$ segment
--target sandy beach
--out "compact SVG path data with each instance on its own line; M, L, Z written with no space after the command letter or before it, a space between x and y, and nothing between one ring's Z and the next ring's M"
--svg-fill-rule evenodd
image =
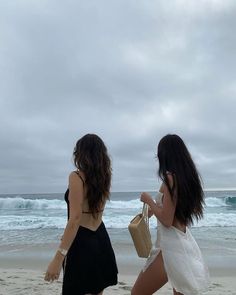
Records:
M0 295L25 295L29 294L34 295L52 295L61 294L62 278L52 283L48 283L44 282L43 277L43 271L37 270L21 269L7 269L3 268L5 269L0 269L1 274L0 281ZM231 295L236 295L236 286L235 275L230 277L226 276L222 273L222 276L213 276L211 279L211 284L209 290L206 294L213 295L220 295L224 294ZM132 275L125 275L119 274L119 281L117 285L110 287L105 290L104 295L126 295L130 294L131 287L135 280L136 276ZM170 285L166 284L157 294L163 295L167 295L172 294Z
M62 287L62 272L58 281L48 283L44 281L44 274L60 242L66 220L66 211L63 196L47 195L40 196L36 195L22 198L5 196L1 198L2 206L0 226L0 295L60 295ZM213 195L208 195L205 219L196 226L190 229L200 247L204 258L209 268L211 279L209 290L204 294L213 295L236 295L236 219L234 203L236 192L231 197L217 198L222 194L214 191ZM118 284L108 288L104 291L104 295L128 295L140 271L145 263L145 259L139 258L136 252L130 235L127 228L127 224L138 210L139 202L135 199L135 193L114 194L114 201L110 203L104 217L116 256L119 271ZM155 294L172 295L171 285L167 284ZM156 225L151 223L151 233L154 242L156 237Z
M9 259L9 256L5 258L1 256L0 281L0 295L57 295L61 294L62 280L62 272L58 281L51 283L45 282L43 278L45 270L47 266L48 260L42 257L38 259L36 257L24 259L27 257ZM131 260L126 259L124 255L118 255L117 259L119 270L118 285L107 288L104 292L104 295L128 295L135 280L144 262L144 259L137 258ZM232 265L228 267L225 264L224 267L210 267L211 280L211 284L208 291L204 294L213 295L220 295L224 294L231 295L236 295L236 268L232 268ZM155 294L166 295L172 294L171 286L167 283L163 288ZM123 249L125 252L127 249ZM116 245L116 250L118 250Z
M32 244L0 246L1 251L0 256L0 295L60 295L62 286L62 272L58 281L50 283L44 281L44 274L48 264L54 254L59 243L46 244ZM217 246L215 242L206 246L204 241L200 241L205 259L209 268L211 279L211 283L208 291L203 294L214 295L236 295L236 277L235 250L236 240L232 237L228 242L227 247L231 249L230 251L225 248L220 247L220 241ZM116 237L115 233L111 234L119 271L118 282L117 286L111 286L104 291L104 295L128 295L141 269L145 262L145 259L139 258L136 253L127 231L121 233ZM163 288L155 294L168 295L172 294L171 286L167 283ZM221 243L226 245L227 239Z

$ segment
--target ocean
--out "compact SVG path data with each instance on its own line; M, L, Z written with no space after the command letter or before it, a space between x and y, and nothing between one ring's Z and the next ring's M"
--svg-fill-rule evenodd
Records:
M67 220L67 211L63 193L56 193L52 194L28 194L0 195L0 259L5 257L12 258L23 256L27 257L35 255L34 249L40 250L40 254L42 258L48 258L58 244ZM236 263L236 191L205 191L205 203L204 218L192 226L191 231L202 249L204 254L211 263L217 263L219 256L223 256L233 268ZM132 259L132 257L136 257L131 238L127 229L129 222L137 213L141 212L142 204L139 200L140 192L113 192L109 201L107 202L103 220L107 228L112 241L114 245L121 245L123 250L122 255L123 259ZM156 225L156 221L153 216L150 220L150 226L153 239L155 239ZM155 192L150 192L153 197L155 197Z

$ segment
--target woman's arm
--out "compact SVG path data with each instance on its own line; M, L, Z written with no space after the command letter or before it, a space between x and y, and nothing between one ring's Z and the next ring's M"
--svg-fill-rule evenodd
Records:
M69 250L70 247L75 237L78 230L81 217L82 213L82 208L83 200L84 196L83 185L82 181L75 172L72 172L69 177L69 203L70 209L69 207L70 216L63 234L63 237L60 244L59 248L66 249L64 250Z
M69 177L69 192L70 216L64 231L62 239L58 249L62 249L66 252L68 251L75 237L79 227L80 220L82 213L82 205L84 196L83 185L82 181L75 172L72 172ZM60 251L57 251L53 259L49 265L45 276L45 280L49 281L53 281L53 280L58 278L59 276L63 261L65 257Z
M149 205L148 207L148 217L151 218L154 214ZM163 192L163 182L160 188L160 192L164 193ZM158 206L157 203L156 205Z
M142 193L141 196L141 201L148 204L151 210L156 217L164 226L168 227L172 226L175 214L176 202L177 201L172 201L172 199L169 191L166 185L164 183L161 188L161 190L163 193L163 205L162 207L155 203L155 202L151 197L150 195L146 193ZM173 177L172 175L168 175L168 177L171 187L173 186Z

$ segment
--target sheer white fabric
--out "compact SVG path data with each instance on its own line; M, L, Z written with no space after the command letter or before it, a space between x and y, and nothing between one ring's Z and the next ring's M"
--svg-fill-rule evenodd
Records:
M209 284L209 274L208 269L204 261L200 249L187 226L185 233L173 226L168 228L164 226L158 221L157 230L157 239L143 269L144 272L158 255L161 250L164 262L164 266L170 283L175 290L185 295L197 295L202 294L203 291L206 290ZM156 200L159 205L162 205L162 193L158 193Z

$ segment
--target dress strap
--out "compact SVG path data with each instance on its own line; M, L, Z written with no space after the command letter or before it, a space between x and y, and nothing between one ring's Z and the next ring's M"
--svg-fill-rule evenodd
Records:
M75 172L79 177L81 180L83 184L84 187L85 183L85 182L81 175L80 175L79 171L75 171Z
M85 181L84 180L80 174L79 171L75 171L75 172L79 177L81 180L83 184L83 187L85 185ZM88 211L82 211L82 213L87 214L92 214L92 212ZM105 210L100 210L96 211L96 213L100 213L104 211Z

